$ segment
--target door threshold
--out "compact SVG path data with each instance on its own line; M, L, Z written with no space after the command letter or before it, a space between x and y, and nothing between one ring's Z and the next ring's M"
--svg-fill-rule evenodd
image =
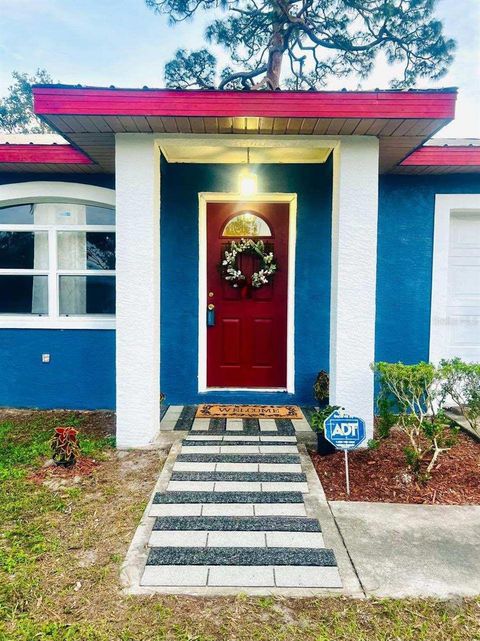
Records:
M292 392L288 392L288 388L256 388L234 387L210 387L203 390L199 390L199 393L217 392L221 391L226 392L248 392L271 393L294 393Z

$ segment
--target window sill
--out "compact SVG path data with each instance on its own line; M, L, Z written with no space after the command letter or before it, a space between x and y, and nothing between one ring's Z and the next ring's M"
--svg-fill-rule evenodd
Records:
M0 329L75 329L86 329L109 330L115 329L115 318L98 318L93 317L87 318L80 317L50 318L46 316L37 316L29 317L25 316L5 315L0 315Z

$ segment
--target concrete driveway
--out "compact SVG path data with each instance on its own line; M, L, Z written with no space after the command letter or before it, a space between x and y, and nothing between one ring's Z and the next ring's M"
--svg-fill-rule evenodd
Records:
M384 597L429 596L444 598L455 596L472 596L480 594L480 506L432 506L353 502L330 502L331 508L362 586L367 595Z

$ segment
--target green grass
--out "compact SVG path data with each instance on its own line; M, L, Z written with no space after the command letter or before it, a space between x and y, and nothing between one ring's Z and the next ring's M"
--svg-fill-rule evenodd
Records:
M24 601L39 585L36 575L36 565L48 553L53 554L61 543L50 526L52 514L60 514L65 511L69 497L80 494L79 488L67 488L61 493L53 492L42 486L37 486L28 480L29 473L40 467L50 454L50 441L54 427L61 423L56 418L45 420L40 414L38 419L25 424L11 421L0 423L0 521L1 525L0 548L0 620L21 611ZM82 455L103 456L107 448L111 447L111 439L82 437L80 441ZM76 427L82 427L73 416L71 420L61 420L62 425L69 424Z
M0 424L0 641L480 641L480 601L474 599L443 602L429 599L359 601L343 598L284 599L275 597L228 597L204 599L182 596L128 597L121 592L118 576L120 566L158 472L160 461L154 452L135 452L119 459L114 455L111 439L85 434L81 438L82 453L103 461L93 476L53 488L29 480L32 472L38 471L49 456L49 442L53 427L59 423L55 416L38 414L23 422L17 419ZM82 425L72 414L71 422L82 432Z

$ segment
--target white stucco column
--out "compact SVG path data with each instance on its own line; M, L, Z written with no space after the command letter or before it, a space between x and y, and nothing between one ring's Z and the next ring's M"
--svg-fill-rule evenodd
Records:
M332 239L331 307L330 350L330 403L343 406L348 412L364 419L367 425L368 439L373 435L374 384L370 365L374 360L375 339L377 226L378 198L378 158L379 140L374 137L353 137L343 139L334 152Z
M141 447L151 442L159 430L160 356L160 251L159 246L160 198L160 158L158 146L152 136L139 134L116 134L116 387L117 447Z

